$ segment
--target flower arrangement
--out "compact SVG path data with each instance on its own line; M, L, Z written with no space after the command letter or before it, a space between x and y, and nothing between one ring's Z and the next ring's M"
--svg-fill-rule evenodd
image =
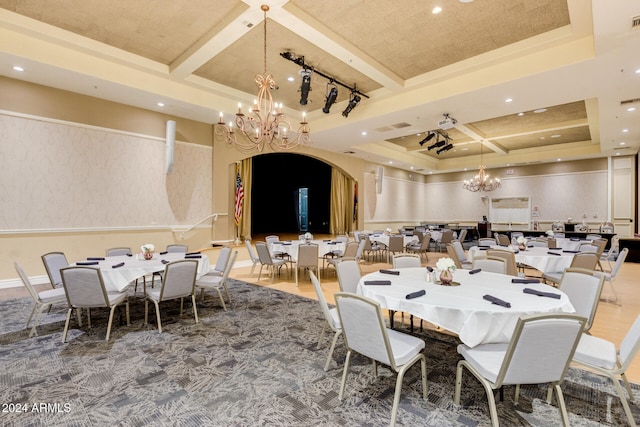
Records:
M436 263L436 267L440 270L455 270L456 268L455 263L451 258L447 257L441 257Z
M546 232L547 236L552 237L553 237L554 233L553 230L547 230Z
M309 232L306 232L304 235L305 240L307 241L311 241L313 239L313 235Z
M525 245L527 244L527 240L524 236L520 236L516 238L518 245Z
M154 252L155 250L155 248L153 244L145 244L141 246L142 253L143 252Z
M389 226L388 229L387 227L385 231L388 233L391 233L392 231L392 230Z

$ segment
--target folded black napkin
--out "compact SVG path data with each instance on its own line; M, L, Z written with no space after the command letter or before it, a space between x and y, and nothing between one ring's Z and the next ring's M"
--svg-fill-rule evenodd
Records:
M391 281L387 280L374 280L372 281L365 281L364 284L367 285L391 285Z
M425 268L430 272L433 272L434 271L432 267L429 266Z
M578 238L570 238L570 241L579 241L582 239Z
M391 270L382 269L378 271L381 273L395 275L400 275L400 271L397 271Z
M130 257L134 256L130 253L127 253L126 256Z
M510 281L513 283L525 284L532 283L540 283L540 280L538 279L522 279L514 278Z
M578 253L581 251L575 250L563 250L564 253Z
M188 252L184 255L197 255L202 253L199 251L194 251L192 252Z
M470 270L469 273L470 274L475 274L481 272L481 268L477 268L477 269Z
M492 248L489 246L479 246L478 249L481 250L489 250Z
M276 244L287 245L291 245L291 242L275 242Z
M418 290L420 291L413 292L409 294L406 295L406 299L412 299L420 297L426 294L426 291L424 290Z
M519 249L515 248L514 247L513 252L516 254L520 252Z
M161 260L162 264L167 264L171 262L167 260Z
M560 250L563 248L559 247L550 247L547 249L552 250Z
M511 308L511 304L496 297L487 294L483 296L483 299L487 300L493 303L494 304L502 306L507 308Z
M339 242L332 241L328 241L328 244L331 245L338 244Z
M106 259L103 257L87 257L87 260L92 261L101 261Z
M202 255L185 255L185 259L191 259L202 258Z
M168 253L168 251L164 251L159 253L160 255L164 255Z
M85 266L93 265L97 265L100 263L97 261L83 261L79 262L76 262L76 265Z
M331 242L331 240L329 239L323 239L323 242Z
M560 253L548 251L547 254L559 256L561 255Z
M123 266L126 264L123 262L120 263L112 265L112 268L118 268Z
M548 292L541 291L529 288L524 288L523 291L525 293L534 295L559 299L561 298L561 295L556 293Z
M534 245L527 245L528 248L530 248L534 247Z

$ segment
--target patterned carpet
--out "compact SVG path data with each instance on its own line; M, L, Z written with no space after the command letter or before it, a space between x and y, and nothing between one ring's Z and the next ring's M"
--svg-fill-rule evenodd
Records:
M371 426L388 425L396 377L386 368L379 369L379 377L373 379L370 361L358 356L353 358L344 401L337 398L345 353L342 341L337 344L332 369L325 373L323 368L331 337L326 334L322 348L315 348L324 321L316 301L238 281L232 281L230 310L224 313L217 299L210 295L199 305L200 323L196 325L188 303L184 316L179 317L179 304L167 303L162 309L163 333L159 334L154 325L143 326L143 303L131 296L131 327L114 321L110 342L104 343L107 311L93 309L93 330L78 327L73 319L67 344L60 343L66 309L60 305L43 317L38 336L29 339L24 327L32 302L28 299L16 299L0 302L0 392L2 408L0 423L9 426L150 426ZM397 425L416 426L477 426L490 424L485 392L472 376L465 372L461 408L452 404L457 359L456 338L430 332L425 333L429 388L428 400L420 399L419 365L410 370L405 378ZM627 425L624 413L611 384L605 378L572 368L563 386L571 423L575 426ZM512 403L513 387L506 387L504 401L498 403L500 421L503 426L547 426L560 424L558 410L544 401L547 388L543 386L523 386L518 407ZM640 410L632 404L636 420L640 420Z

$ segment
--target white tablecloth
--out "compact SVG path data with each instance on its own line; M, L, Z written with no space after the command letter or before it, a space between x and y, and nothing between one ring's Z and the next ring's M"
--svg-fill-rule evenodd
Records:
M574 253L566 252L562 250L550 250L544 247L529 247L524 251L520 251L515 254L516 262L527 265L543 273L560 272L569 267L573 259ZM474 256L482 252L477 246L469 248L469 260L472 261ZM510 248L498 246L492 246L493 248L506 249ZM550 254L554 253L558 255Z
M373 299L381 304L383 308L410 313L459 335L462 342L471 347L485 343L504 343L509 342L518 319L521 315L555 312L571 312L575 311L567 296L560 291L545 284L517 284L510 282L514 277L482 271L471 276L468 271L459 269L454 272L454 281L460 282L460 286L442 286L426 281L427 273L424 268L403 268L398 276L376 272L363 276L358 285L357 293ZM524 293L523 288L528 288L560 294L560 299L541 297ZM506 308L483 299L485 293L511 303L511 308ZM364 285L366 280L391 280L392 286ZM426 290L426 295L413 299L406 299L406 295L421 289Z
M389 243L389 235L370 235L370 239L372 242L376 242L381 243L388 247ZM404 235L403 238L403 246L405 246L410 243L418 240L417 236L410 236Z
M156 252L151 260L143 260L142 255L136 254L130 257L125 255L121 256L106 257L104 261L99 261L99 264L95 266L100 268L103 278L106 290L109 292L123 292L131 282L148 274L155 272L163 271L166 267L160 260L173 261L185 259L185 253L169 253L162 255ZM201 258L195 258L198 262L197 279L209 272L210 267L209 258L205 255L201 255ZM124 262L124 266L117 268L111 267L121 263Z
M298 246L305 243L304 241L296 240L291 241L272 243L270 250L273 252L282 252L287 254L292 257L293 260L297 260L298 252ZM323 257L327 253L334 251L345 251L345 243L327 240L312 240L311 243L317 244L319 257Z
M566 250L578 250L581 244L586 243L592 243L592 240L580 239L560 238L556 238L556 246Z

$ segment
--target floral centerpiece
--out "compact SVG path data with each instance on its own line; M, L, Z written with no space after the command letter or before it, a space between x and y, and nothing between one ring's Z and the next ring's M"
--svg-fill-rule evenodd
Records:
M523 236L519 236L516 240L517 241L519 250L526 250L527 243L527 239Z
M440 272L440 282L444 285L450 285L453 279L453 272L456 268L455 263L451 258L447 257L443 257L436 262L436 266Z
M390 233L391 235L392 229L389 227L387 227L385 230L385 234L389 235Z
M306 242L307 243L308 243L313 239L313 235L309 232L307 232L304 234L304 238Z
M547 229L546 234L549 237L553 237L554 235L554 234L553 230L548 230Z
M149 260L153 258L153 254L155 250L155 246L152 244L145 244L141 246L141 250L143 254L144 258L144 259Z

